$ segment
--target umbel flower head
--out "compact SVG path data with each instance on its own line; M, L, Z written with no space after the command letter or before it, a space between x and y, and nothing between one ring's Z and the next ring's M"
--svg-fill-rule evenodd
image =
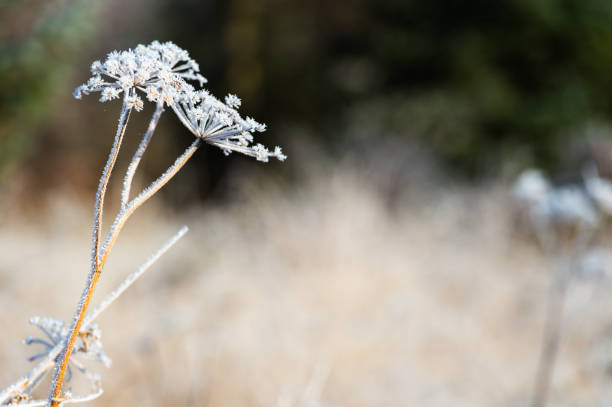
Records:
M260 144L252 145L254 132L262 132L266 131L266 125L260 123L249 117L245 119L241 117L237 110L241 104L241 100L236 95L230 94L225 97L225 103L204 90L197 91L188 85L180 94L177 103L171 106L183 124L196 136L211 144L221 148L227 156L233 151L239 152L254 157L260 161L267 162L270 157L275 157L281 161L285 161L286 157L278 145L272 152Z
M249 117L243 119L237 111L242 101L235 94L226 96L224 102L214 97L207 90L196 90L188 81L197 80L201 86L208 81L199 73L199 65L189 57L188 53L171 42L162 43L155 41L146 46L140 44L133 50L111 52L104 63L96 60L91 67L93 75L87 83L75 89L74 96L79 100L84 93L101 92L100 101L105 102L119 97L123 91L126 96L125 102L128 108L134 108L139 112L143 107L143 101L136 93L136 89L145 92L148 100L160 104L170 106L184 125L197 137L222 149L226 155L234 151L254 157L260 161L267 162L271 156L283 161L287 159L279 146L270 151L261 144L252 145L254 132L262 132L266 130L266 126Z
M119 97L121 93L136 89L146 92L148 99L156 102L160 101L169 105L173 103L177 93L181 92L188 80L196 80L201 84L208 82L199 72L199 66L194 60L190 58L188 52L170 42L161 43L155 41L148 45L138 45L134 50L122 51L112 51L104 62L98 61L93 62L91 69L93 75L86 83L75 90L74 95L79 100L82 94L88 94L92 92L101 92L100 101L105 102ZM143 108L143 100L134 93L127 101L129 105L139 111Z

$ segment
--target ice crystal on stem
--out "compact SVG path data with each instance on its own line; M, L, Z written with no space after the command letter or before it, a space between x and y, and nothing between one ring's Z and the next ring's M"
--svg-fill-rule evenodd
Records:
M28 345L33 344L40 344L46 347L45 352L41 353L30 358L30 361L43 357L57 345L64 341L69 332L64 322L48 317L43 318L36 316L30 319L30 323L38 327L46 335L46 340L44 339L28 336L23 342ZM79 332L78 338L74 345L73 349L74 355L80 355L88 359L96 360L108 367L112 364L111 359L104 354L101 338L101 330L98 325L92 323L83 330Z

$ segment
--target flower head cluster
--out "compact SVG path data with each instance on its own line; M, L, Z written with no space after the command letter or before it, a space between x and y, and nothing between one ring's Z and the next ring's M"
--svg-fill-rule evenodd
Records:
M171 42L161 43L155 41L148 45L138 45L134 50L122 51L112 51L104 62L96 61L91 66L92 77L86 83L75 90L74 95L79 100L82 94L88 94L92 92L101 92L100 101L104 102L118 98L123 91L128 96L127 105L139 111L143 108L143 101L133 90L137 89L145 92L149 100L157 102L161 101L167 104L173 104L176 95L183 90L188 80L197 80L201 85L207 81L199 72L199 66L194 60L190 58L188 52L182 49Z
M252 145L254 132L262 132L266 130L266 126L249 117L243 119L237 111L241 103L240 97L230 94L222 101L214 97L207 90L197 90L188 81L196 80L201 85L207 81L199 72L199 65L189 57L188 53L171 42L161 43L155 41L147 46L139 45L133 50L111 52L104 63L96 60L92 65L91 70L94 76L86 83L75 90L74 95L79 100L84 93L101 92L100 101L105 102L119 97L122 92L126 95L125 102L128 108L134 108L139 112L143 106L143 100L136 94L136 90L144 91L149 101L164 104L171 107L185 126L196 136L220 148L227 154L235 151L254 157L260 161L267 162L271 156L283 161L286 157L279 146L270 151L261 144Z
M178 102L172 107L181 121L193 134L211 144L221 148L226 155L234 151L254 157L260 161L267 162L271 156L282 161L286 159L280 147L276 146L272 152L260 144L251 145L254 132L262 132L266 131L266 125L258 122L249 117L242 118L237 110L241 104L241 100L236 95L230 94L226 96L224 102L218 99L205 90L197 91L187 88L180 96Z
M40 344L45 347L45 351L37 355L33 356L30 360L34 360L44 356L57 345L65 340L69 332L63 321L57 320L52 318L35 316L30 319L30 323L38 327L44 334L46 338L38 338L30 336L25 339L25 344ZM90 324L88 327L80 332L74 346L74 354L82 356L88 359L93 359L98 361L109 367L111 363L111 359L103 352L103 345L101 341L101 331L97 324Z

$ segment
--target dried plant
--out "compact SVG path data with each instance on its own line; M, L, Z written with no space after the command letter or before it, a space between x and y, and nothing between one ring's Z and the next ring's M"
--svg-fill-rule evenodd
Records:
M111 360L103 353L100 328L92 322L102 312L162 255L187 232L186 226L169 240L138 270L132 274L91 313L86 314L97 283L116 239L129 217L145 202L164 186L187 162L200 146L203 141L221 148L225 154L236 151L266 162L272 156L282 161L286 158L278 146L272 152L260 144L252 146L253 132L264 132L266 127L251 118L243 119L236 109L240 106L240 99L234 95L228 95L223 103L205 90L195 88L189 81L197 81L201 87L207 81L199 72L199 66L188 53L171 42L161 43L156 41L148 45L139 45L133 50L110 53L104 62L96 61L91 66L92 76L87 83L75 89L74 96L78 99L85 95L99 91L101 102L106 102L124 95L116 135L99 183L95 199L91 259L91 266L83 293L77 305L70 327L66 328L64 322L53 319L34 317L29 321L43 332L44 338L27 338L25 343L42 345L45 351L32 357L31 360L44 359L24 377L0 393L0 405L38 406L43 405L54 406L91 400L103 394L99 376L87 370L78 358L94 359L108 366ZM130 199L132 181L140 161L150 142L165 107L170 107L189 131L195 135L195 139L167 170L136 196ZM111 174L115 165L132 110L141 111L144 104L141 93L156 106L148 128L130 162L124 178L120 209L104 238L102 232L104 202ZM83 396L74 396L68 392L62 392L62 384L68 380L75 368L85 374L91 383L91 392ZM47 400L32 400L31 394L35 387L55 365L50 393Z
M522 213L528 220L541 246L553 263L552 279L548 298L543 338L531 402L531 407L542 407L546 405L550 390L555 365L563 332L563 311L567 294L573 278L578 274L588 277L608 274L612 267L612 258L607 250L599 248L589 249L593 236L606 217L612 215L612 182L600 177L594 166L590 166L583 172L584 186L576 185L553 187L540 171L532 169L524 171L514 185L513 192L515 202Z

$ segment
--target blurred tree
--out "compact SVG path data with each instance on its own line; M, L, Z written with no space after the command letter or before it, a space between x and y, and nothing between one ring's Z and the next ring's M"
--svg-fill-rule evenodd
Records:
M612 3L608 0L517 0L513 1L451 0L440 2L421 0L353 0L335 1L263 0L259 1L139 0L126 5L118 1L104 2L107 32L99 37L95 49L103 52L155 39L170 40L189 50L211 82L207 85L218 97L232 91L244 99L243 112L271 125L261 141L271 145L291 146L284 138L309 134L327 149L340 149L360 139L366 144L382 136L415 142L431 150L451 168L468 175L497 170L510 161L553 167L561 165L566 154L595 122L607 129L612 112L612 76L608 72L612 62ZM55 88L70 89L77 84L62 84L73 53L94 24L91 2L83 0L1 2L0 89L0 166L26 149L28 137L51 107ZM226 160L215 151L205 150L198 159L202 195L215 188L225 167L239 160ZM168 128L184 134L176 121L167 120ZM183 143L185 139L177 136L167 142ZM89 133L103 130L83 125ZM84 63L102 55L93 52ZM146 3L146 18L141 14Z
M48 1L32 0L10 1L0 1L0 181L28 150L32 141L33 135L41 123L54 108L53 101L58 91L66 88L66 79L77 51L91 32L97 8L97 1L83 0L62 0Z
M211 3L179 0L169 3L168 10L180 11L181 16L195 16L205 23L173 25L173 36L193 43L193 53L204 55L210 50L210 36L221 35L222 50L213 45L227 82L220 87L246 95L247 107L258 111L257 116L274 123L290 121L308 127L328 143L332 134L338 135L338 122L368 121L367 106L384 106L394 125L387 132L428 144L453 166L472 172L498 166L501 158L518 152L543 165L554 166L559 158L559 145L592 120L608 120L612 111L612 29L612 3L607 0L519 0L515 1L455 0L436 2L421 0L348 0L339 2L284 0L247 1L233 0L211 14ZM201 27L220 27L217 33L201 33ZM352 115L356 109L362 114L358 119Z

